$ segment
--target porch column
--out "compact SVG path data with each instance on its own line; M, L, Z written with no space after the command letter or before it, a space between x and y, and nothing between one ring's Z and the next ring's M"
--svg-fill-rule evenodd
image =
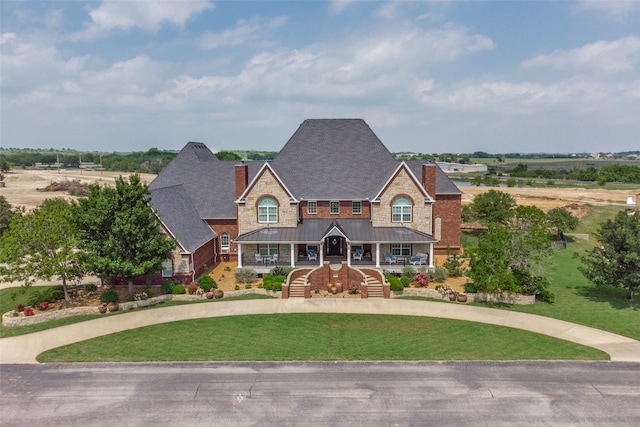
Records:
M290 253L291 261L290 266L293 268L295 268L295 259L296 261L294 245L292 242L290 245Z
M238 263L238 268L243 268L242 263L242 244L240 243L237 244Z
M321 242L319 246L320 264L321 267L323 265L324 251L323 243Z
M429 246L429 268L433 269L434 267L434 262L433 260L434 256L433 243L430 243Z
M351 244L349 243L347 243L347 263L348 267L351 267Z
M380 249L380 243L378 242L376 242L375 258L376 264L376 268L380 268L380 255L379 257Z

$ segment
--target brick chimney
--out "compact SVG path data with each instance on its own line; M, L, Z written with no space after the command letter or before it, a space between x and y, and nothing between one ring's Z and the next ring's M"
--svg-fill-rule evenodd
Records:
M236 199L238 199L246 189L248 185L248 166L243 162L240 164L235 165L235 191Z
M422 164L422 182L424 187L429 195L434 199L436 195L436 169L437 167L435 163Z

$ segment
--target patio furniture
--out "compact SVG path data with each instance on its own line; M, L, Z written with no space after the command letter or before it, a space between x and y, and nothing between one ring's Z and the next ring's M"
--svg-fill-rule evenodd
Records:
M311 249L307 250L307 256L309 261L313 260L317 260L317 254L314 249Z
M356 249L354 253L353 258L355 260L361 260L363 259L364 251L363 249Z
M278 254L274 254L269 257L266 258L266 262L270 264L277 264L278 256Z
M388 252L384 254L385 258L385 263L390 264L397 264L397 258L392 253Z
M416 253L410 258L409 263L413 265L426 265L428 262L428 255L423 253Z
M265 262L262 255L258 253L256 253L255 256L256 263L263 264Z

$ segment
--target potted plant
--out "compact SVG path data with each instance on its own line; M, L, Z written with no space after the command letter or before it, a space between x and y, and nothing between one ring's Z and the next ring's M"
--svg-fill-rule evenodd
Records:
M452 301L456 301L457 299L458 292L454 291L450 293L449 294L449 300Z
M118 293L113 289L107 289L102 293L100 297L100 301L107 304L107 307L110 312L118 311L119 307L117 302L119 298Z
M101 314L103 314L107 312L107 303L102 303L98 308L98 309Z
M224 297L224 293L221 289L217 289L217 287L214 292L214 297L217 299L223 298Z
M462 293L459 293L457 296L457 301L460 302L467 302L467 295Z

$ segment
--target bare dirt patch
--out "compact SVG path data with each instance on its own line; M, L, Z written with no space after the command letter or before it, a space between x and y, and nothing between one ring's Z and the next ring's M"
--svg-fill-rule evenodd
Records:
M53 189L64 187L66 182L75 182L74 185L81 187L92 184L107 185L113 185L118 177L129 177L132 173L117 172L76 170L14 170L5 174L5 187L0 187L0 195L4 196L9 203L14 206L24 206L28 211L38 206L47 198L62 197L69 200L75 200L78 198L63 191L50 192L41 190L46 188ZM150 174L138 174L142 182L148 184L154 179L156 175Z

